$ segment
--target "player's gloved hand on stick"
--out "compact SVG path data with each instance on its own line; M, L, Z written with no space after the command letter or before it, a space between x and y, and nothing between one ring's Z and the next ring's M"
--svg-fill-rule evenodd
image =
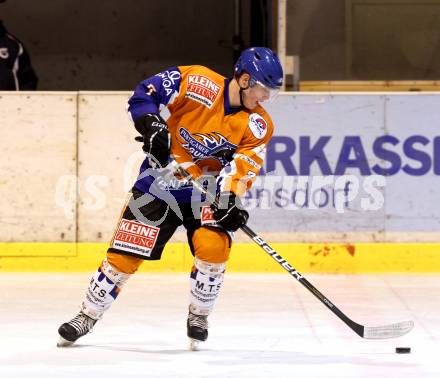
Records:
M219 208L217 208L213 205L210 205L213 211L213 215L218 224L225 228L228 231L235 231L246 224L249 217L249 213L245 210L241 208L242 206L240 201L233 192L221 192L219 196L218 195Z
M143 146L142 148L144 152L154 157L163 168L168 162L169 155L170 153L171 139L167 124L159 114L154 114L150 113L138 118L135 122L135 128L143 137L136 137L135 140L143 142Z

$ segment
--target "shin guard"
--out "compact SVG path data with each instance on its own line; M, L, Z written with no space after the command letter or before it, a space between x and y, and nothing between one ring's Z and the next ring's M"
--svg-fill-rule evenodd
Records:
M108 263L107 259L104 259L102 264L95 273L91 280L86 293L86 297L81 306L81 311L92 319L100 319L104 313L111 305L118 295L120 290L131 275L117 271L113 266Z
M190 296L190 312L199 315L209 315L209 314L213 308L218 296L223 281L226 263L208 263L201 260L196 257L194 263L190 277L190 283L191 287Z

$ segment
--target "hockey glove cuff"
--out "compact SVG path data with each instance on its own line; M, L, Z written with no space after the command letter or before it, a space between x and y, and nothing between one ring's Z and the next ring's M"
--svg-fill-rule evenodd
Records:
M138 118L135 122L135 127L138 132L142 134L143 147L142 148L145 153L153 157L161 166L165 166L168 162L170 152L171 138L167 124L159 114L154 114L150 113ZM139 141L139 138L135 139Z

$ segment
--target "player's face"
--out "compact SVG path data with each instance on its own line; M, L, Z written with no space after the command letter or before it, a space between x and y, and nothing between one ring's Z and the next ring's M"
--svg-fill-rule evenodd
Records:
M265 86L257 81L253 81L247 73L244 73L241 77L239 83L240 87L244 89L242 93L243 94L242 98L244 106L248 109L253 109L258 106L262 102L271 99L275 97L279 90L277 89L270 89Z
M268 100L270 97L270 90L267 88L257 83L256 84L243 91L243 102L246 108L253 109L259 105L259 103Z

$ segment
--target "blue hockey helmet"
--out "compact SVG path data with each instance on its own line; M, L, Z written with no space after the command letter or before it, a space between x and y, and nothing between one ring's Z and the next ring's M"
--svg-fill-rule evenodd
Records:
M283 83L283 70L279 59L276 53L271 50L271 49L263 47L252 47L243 51L236 63L234 67L234 74L237 76L244 72L248 73L251 77L250 86L257 83L271 89L279 89Z

